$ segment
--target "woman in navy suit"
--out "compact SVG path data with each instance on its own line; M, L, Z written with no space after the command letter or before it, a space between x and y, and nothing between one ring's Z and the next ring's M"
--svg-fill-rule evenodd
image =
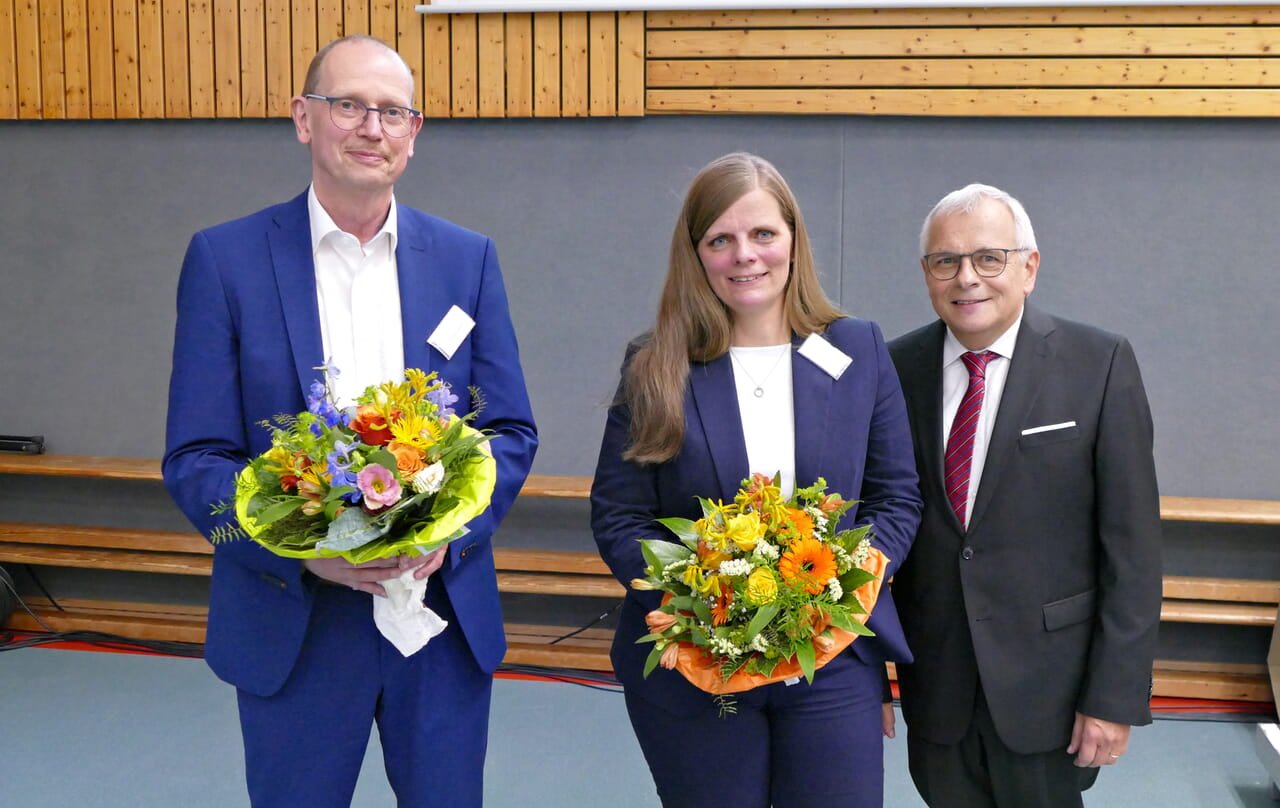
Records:
M898 379L877 325L842 314L823 294L796 199L773 165L755 155L734 153L710 163L693 180L677 222L655 328L629 346L616 399L610 409L592 491L592 526L601 555L624 586L644 574L639 539L675 539L653 520L660 517L700 518L697 496L732 500L740 482L754 472L781 474L784 496L825 476L830 490L861 503L846 514L841 528L872 522L876 546L889 557L891 576L911 545L921 510L910 433ZM666 808L730 805L736 808L838 808L883 804L882 673L885 660L911 661L887 586L868 621L876 636L861 638L819 671L812 685L790 679L735 695L735 712L721 711L714 697L692 686L678 672L657 668L646 679L641 673L651 645L635 643L647 632L643 615L658 606L661 592L627 591L612 651L614 670L624 687L629 716Z

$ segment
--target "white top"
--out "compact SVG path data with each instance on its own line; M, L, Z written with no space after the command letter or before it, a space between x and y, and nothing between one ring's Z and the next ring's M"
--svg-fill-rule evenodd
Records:
M393 197L386 221L370 241L362 245L356 237L339 229L319 202L312 187L307 193L320 325L325 360L340 371L327 379L340 408L351 405L367 386L403 379L404 363L402 323L395 251L398 233L396 204Z
M999 355L990 360L985 369L985 393L974 436L964 527L968 527L985 463L985 457L1002 396L1022 317L1021 311L1015 323L989 346L973 353L989 350ZM942 351L942 451L945 458L946 444L952 423L969 384L969 371L960 356L968 351L948 329Z
M795 435L793 389L791 366L791 343L783 345L760 347L730 347L730 353L750 473L761 473L771 477L781 472L781 492L784 497L790 497L795 487Z

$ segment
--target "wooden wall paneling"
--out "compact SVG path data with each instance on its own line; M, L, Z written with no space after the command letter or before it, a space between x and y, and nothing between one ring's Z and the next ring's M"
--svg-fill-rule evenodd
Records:
M694 11L650 11L646 16L647 28L719 28L851 27L985 26L1014 26L1029 25L1062 26L1094 25L1101 26L1132 25L1280 25L1280 5L1216 6L1149 6L940 8L887 8L877 9Z
M592 116L613 116L617 114L617 21L615 12L591 12L589 16L589 56L588 60L589 96L589 111Z
M241 116L241 73L239 15L236 3L215 1L211 3L213 11L213 44L215 79L215 117L233 118Z
M315 7L315 21L317 48L322 47L329 42L342 36L344 32L344 5L342 0L317 0Z
M63 0L62 10L64 33L63 45L64 85L67 119L88 119L91 114L89 95L89 61L87 0ZM4 26L0 22L0 37L4 36ZM0 54L0 63L4 58Z
M41 118L64 118L66 114L63 54L64 27L60 0L39 0L38 11L40 33L38 42L40 67Z
M586 12L561 13L561 117L585 117L590 113L589 80L589 39L588 16Z
M0 118L18 118L17 65L14 25L14 0L0 0Z
M369 4L368 0L343 0L342 35L357 34L370 34Z
M91 117L96 118L111 118L115 116L115 104L114 31L110 5L99 2L88 2L87 7L89 50L89 84Z
M1275 116L1280 107L1280 90L1260 89L1204 90L1198 89L1043 89L1032 93L1022 89L949 89L924 92L912 89L701 89L650 90L646 99L649 113L863 114L867 115L1108 116L1177 116L1188 117L1221 116L1234 117Z
M561 112L562 87L561 50L561 22L559 13L537 13L533 15L534 43L534 117L559 117Z
M397 43L397 9L396 0L370 0L369 5L369 33L387 43L398 50ZM413 14L413 8L411 3L405 3L404 14Z
M451 25L451 116L456 117L477 117L477 14L456 14L450 15Z
M848 87L1083 86L1109 86L1113 85L1189 87L1280 86L1280 61L1273 58L1178 58L1018 59L758 59L654 60L647 64L650 88L699 87Z
M280 117L289 115L289 103L294 91L294 78L291 33L291 17L289 0L266 0L263 12L265 59L265 117Z
M1089 56L1112 55L1158 56L1215 55L1265 55L1274 48L1280 36L1275 28L1153 27L1149 28L990 28L667 30L650 30L647 39L648 56L662 58L768 57L891 57L909 54L913 57L950 57L960 54L980 54L990 56Z
M165 118L186 118L191 116L189 41L186 0L162 0L164 51Z
M421 15L414 12L411 7L396 10L394 35L389 41L394 42L397 50L411 68L415 79L415 89L413 103L414 109L425 110L425 66L424 41L425 19L428 15Z
M617 114L621 116L642 116L644 112L644 95L646 79L645 50L645 13L631 11L618 13L618 49Z
M505 47L505 19L503 14L482 14L477 17L477 77L478 115L482 117L504 117L506 104Z
M239 0L238 30L239 66L239 115L243 117L264 118L267 113L267 76L268 72L266 30L266 14L263 0Z
M165 117L165 98L164 21L160 0L138 0L137 13L139 100L139 115L143 118L152 119Z
M291 22L291 40L293 81L291 87L292 93L301 93L308 67L318 48L317 13L314 0L294 0L291 4L292 11Z
M39 47L39 11L35 0L14 0L14 23L16 47L15 67L19 118L39 118L42 114L41 70Z
M450 15L426 15L424 34L424 100L422 106L425 115L431 117L449 117L452 109L452 77L451 72L452 52Z
M212 9L209 0L188 0L188 40L191 116L195 118L215 118L215 83Z
M532 117L534 108L534 85L533 66L534 54L533 15L526 13L506 14L506 115L510 117Z
M115 91L116 101L115 118L140 118L138 57L137 5L135 0L125 0L114 4L112 9L115 53Z

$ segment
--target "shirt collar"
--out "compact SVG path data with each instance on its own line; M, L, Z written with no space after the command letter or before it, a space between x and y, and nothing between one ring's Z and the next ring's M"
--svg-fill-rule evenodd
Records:
M1022 318L1025 311L1024 306L1014 323L999 337L985 349L993 352L1004 358L1011 359L1013 354ZM968 351L948 328L945 335L942 353L942 364L944 368L955 362L960 361L960 356Z
M309 214L313 255L318 251L325 237L335 232L343 233L318 200L313 184L309 187L307 200ZM393 193L388 214L381 228L368 243L373 244L385 233L388 237L389 252L394 255L398 239L398 213L396 201Z

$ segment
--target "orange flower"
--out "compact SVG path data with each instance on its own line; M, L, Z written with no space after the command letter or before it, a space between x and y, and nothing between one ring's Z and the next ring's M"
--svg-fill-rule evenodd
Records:
M785 545L798 541L812 540L815 527L812 518L802 510L794 508L786 508L782 514L782 518L777 525L777 536L780 542Z
M819 509L825 514L831 514L845 502L839 494L834 493L824 497L818 504Z
M836 576L838 569L834 553L823 543L815 539L808 538L794 542L778 561L778 570L784 580L794 582L792 586L800 586L807 594L820 594L826 587L827 581Z
M425 466L422 452L415 447L395 441L393 441L387 445L387 449L395 456L398 470L406 480L421 471Z
M391 441L392 437L386 417L373 405L361 405L357 409L356 417L350 422L350 428L358 434L365 443L371 446L378 446L385 445ZM401 413L397 411L391 414L393 419L399 417Z
M679 659L679 647L677 642L672 642L664 649L660 659L660 666L669 670L674 669Z
M712 608L713 624L717 626L724 625L729 622L729 616L730 608L734 600L734 596L732 587L725 587Z
M645 619L647 625L651 633L660 633L672 627L677 621L676 616L659 610L653 610L646 614Z

